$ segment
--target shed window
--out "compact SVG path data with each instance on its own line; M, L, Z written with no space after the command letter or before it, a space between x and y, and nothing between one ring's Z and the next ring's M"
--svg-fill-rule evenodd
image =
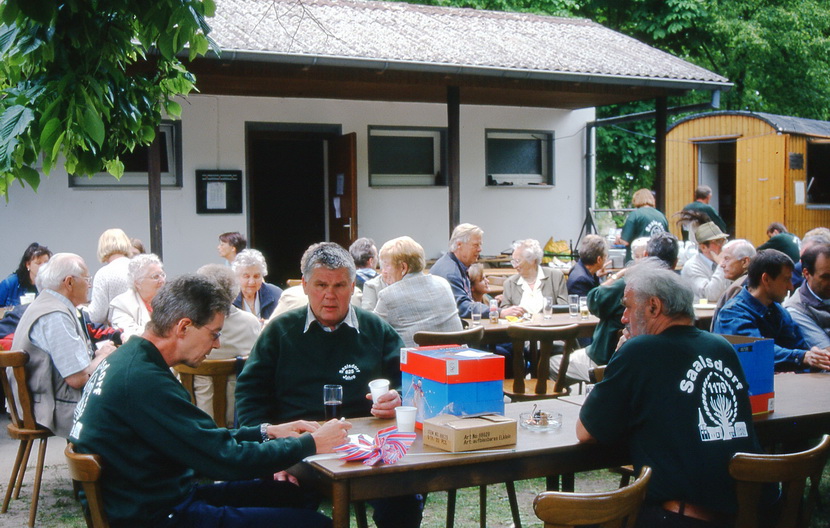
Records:
M413 128L369 126L368 147L370 182L371 187L394 186L446 186L446 130L441 128Z
M133 151L122 154L120 158L124 165L124 174L120 180L105 172L98 173L90 177L84 176L69 175L69 187L99 188L146 188L148 184L148 156L149 146L138 146ZM182 154L181 121L163 121L159 126L159 135L161 146L161 187L182 187Z
M806 198L808 204L821 205L830 205L830 141L820 140L807 143L807 187Z
M486 182L488 186L510 186L553 185L554 180L553 173L554 152L553 150L554 136L553 132L540 131L486 130Z

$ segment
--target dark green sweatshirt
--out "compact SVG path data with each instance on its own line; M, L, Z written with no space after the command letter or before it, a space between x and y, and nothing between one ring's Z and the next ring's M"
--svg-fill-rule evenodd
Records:
M403 341L391 326L373 313L356 308L359 332L345 323L332 332L326 332L315 322L303 333L308 308L303 307L286 313L269 323L260 335L238 379L235 393L239 424L254 425L264 422L278 423L299 419L320 420L324 418L323 387L326 383L343 385L343 415L347 418L370 416L372 401L366 399L369 381L379 378L389 379L392 387L399 388L401 379L399 357Z
M317 448L310 434L304 434L297 438L280 439L262 443L258 426L231 430L217 427L211 417L190 403L187 392L173 375L156 347L145 339L135 336L101 363L87 383L75 413L75 424L69 437L79 452L99 454L103 459L102 483L105 509L111 524L120 525L148 526L169 513L170 509L184 500L193 488L194 471L214 480L234 480L254 478L284 469L315 453Z

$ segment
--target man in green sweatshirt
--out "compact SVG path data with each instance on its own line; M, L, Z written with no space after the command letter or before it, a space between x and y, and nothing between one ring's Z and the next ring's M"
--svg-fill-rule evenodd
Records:
M233 430L218 428L210 417L191 403L188 394L169 369L178 363L197 368L211 350L218 347L224 318L231 301L216 283L203 276L187 275L166 284L152 301L152 317L143 336L135 336L100 364L87 383L77 408L70 438L78 452L99 454L103 459L102 485L106 512L111 526L172 527L176 526L237 527L254 525L328 527L331 521L315 511L316 504L299 488L288 482L274 480L270 475L316 453L330 452L346 440L349 423L333 420L321 426L313 422L297 421L280 425L260 424ZM224 482L217 484L195 485L193 473Z
M274 319L263 329L237 381L236 396L238 418L241 425L253 425L267 421L282 421L299 419L318 420L324 417L323 385L334 384L343 386L342 413L346 418L371 416L388 419L395 418L395 408L401 404L400 394L394 388L373 403L368 392L368 381L381 378L390 380L392 387L399 387L401 380L399 356L403 341L388 323L375 314L352 306L350 300L354 288L356 271L354 261L350 254L336 243L326 242L311 245L301 258L302 286L309 299L308 305L285 313ZM423 502L419 495L369 501L374 509L373 519L379 528L412 528L420 526Z

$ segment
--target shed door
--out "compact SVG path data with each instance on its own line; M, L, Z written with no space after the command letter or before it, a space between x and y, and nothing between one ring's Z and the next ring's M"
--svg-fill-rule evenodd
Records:
M745 238L757 246L767 241L766 228L772 221L785 223L784 210L786 136L774 134L737 140L737 165L736 174L737 178L736 229L736 238Z

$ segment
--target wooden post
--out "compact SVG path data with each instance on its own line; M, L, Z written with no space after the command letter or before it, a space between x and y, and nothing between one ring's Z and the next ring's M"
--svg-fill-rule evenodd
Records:
M148 150L148 184L149 206L150 234L150 251L163 260L161 197L161 141L159 128L156 127L155 134L155 138Z
M449 236L460 221L460 91L458 86L448 86L447 90L448 132L448 173L447 178L449 210Z
M656 107L655 126L656 130L655 139L655 155L656 159L654 191L656 195L656 203L657 209L668 214L665 210L666 200L665 192L666 188L666 145L667 123L668 108L667 107L667 97L663 96L656 99Z

